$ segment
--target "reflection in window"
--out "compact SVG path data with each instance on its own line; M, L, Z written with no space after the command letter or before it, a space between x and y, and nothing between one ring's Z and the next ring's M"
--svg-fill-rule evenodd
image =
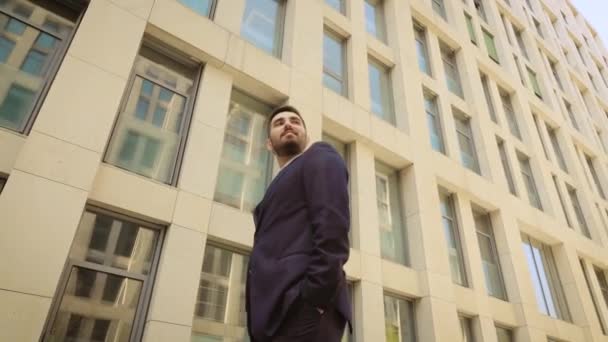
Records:
M269 181L271 173L272 162L270 153L266 148L266 142L267 134L266 130L267 114L271 112L271 108L237 90L233 90L228 116L214 200L226 204L244 211L252 211L262 198Z
M527 260L529 270L536 296L538 307L541 313L549 316L567 321L571 320L564 292L561 283L557 267L552 252L551 247L537 241L527 236L522 236L524 253Z
M453 196L442 191L440 191L440 204L442 219L442 224L445 238L447 243L450 268L453 282L462 286L467 286L467 278L466 274L458 224L456 218L454 207L454 201Z
M387 342L413 342L416 340L413 305L410 301L385 294L384 299L385 327L385 336Z
M478 211L473 211L478 243L480 252L486 288L488 294L498 299L507 300L507 297L501 270L493 229L489 214Z
M377 39L381 41L386 43L386 31L384 9L383 4L383 0L365 0L364 7L365 5L365 16L366 26L367 32Z
M207 17L211 17L212 12L214 5L215 0L177 0L181 3L200 15Z
M326 28L324 33L323 48L323 82L326 87L345 97L347 95L346 72L345 44L344 39L332 31Z
M38 99L53 77L53 62L60 58L60 51L64 49L75 26L80 13L51 1L27 1L5 0L0 3L0 127L19 132L25 132L26 128L30 122Z
M198 65L189 64L185 65L143 45L134 66L132 82L125 93L126 99L123 104L105 157L106 162L138 174L170 184L176 180L179 150L184 146L195 88L194 84L198 71Z
M246 326L245 297L245 288L248 257L228 250L210 245L206 245L205 252L192 327L192 341L223 341L244 342L249 341Z
M246 0L244 15L241 27L241 36L254 45L272 55L280 58L281 52L281 46L283 35L284 0Z
M408 256L407 235L405 223L403 219L402 210L400 184L397 170L395 170L379 162L376 162L376 195L381 247L381 254L382 258L406 265L409 263Z
M127 341L134 336L133 326L137 317L144 314L145 308L138 310L138 306L143 300L144 289L152 287L147 277L155 267L155 256L160 235L158 227L146 226L101 213L86 211L81 220L69 256L67 266L67 280L60 290L57 308L51 315L49 329L44 333L47 339L60 341Z
M393 98L390 74L390 69L374 59L370 56L368 56L368 65L369 81L371 105L371 111L378 117L394 125L395 123L395 115L393 107Z

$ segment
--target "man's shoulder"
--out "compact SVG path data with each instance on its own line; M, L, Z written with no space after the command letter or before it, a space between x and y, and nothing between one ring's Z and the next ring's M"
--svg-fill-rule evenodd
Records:
M337 152L333 146L326 142L320 141L312 144L306 151L311 153L309 154L316 154L325 152L338 154L337 153Z

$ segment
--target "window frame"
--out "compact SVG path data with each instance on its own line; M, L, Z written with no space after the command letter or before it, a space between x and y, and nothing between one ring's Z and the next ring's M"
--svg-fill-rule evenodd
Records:
M446 86L450 92L463 99L464 99L464 92L461 79L456 57L456 51L444 43L440 43L440 49L442 62L444 70L444 76L446 80ZM457 89L451 89L449 80L458 85Z
M490 249L496 266L498 270L498 279L503 297L491 294L488 285L488 280L485 276L485 271L484 274L484 279L486 282L486 291L489 296L508 302L509 298L507 291L502 269L501 261L496 243L494 232L494 228L492 224L492 220L489 212L473 209L473 215L475 223L475 230L478 242L478 246L480 249L480 254L482 263L485 262L481 253L480 235L488 240L490 244ZM485 221L486 221L489 234L478 229L476 217Z
M520 168L520 172L522 176L525 187L527 192L530 205L542 211L543 209L543 205L542 200L539 194L535 176L531 166L530 157L520 152L517 152L517 157L519 162ZM535 201L531 198L534 197ZM532 186L530 188L528 184ZM537 200L537 206L535 205Z
M368 84L370 99L370 111L374 116L394 126L397 124L394 100L392 68L387 66L383 63L372 56L368 54L367 62L368 66ZM383 113L378 113L373 110L373 103L371 81L371 75L369 72L370 67L377 69L381 74L386 76L386 83L388 94L382 96L387 98L387 103L383 103ZM385 104L387 108L384 108Z
M323 35L324 39L328 37L340 45L341 52L341 56L340 61L342 69L343 77L339 78L335 73L325 67L325 63L323 63L323 75L326 75L341 83L342 91L339 93L334 90L326 85L323 80L323 86L335 92L344 97L348 98L349 92L348 79L348 67L347 63L348 61L347 50L348 39L340 35L336 32L327 26L324 26L324 30ZM323 54L325 51L323 48Z
M513 196L518 196L517 186L516 185L513 177L513 173L506 149L505 141L497 136L496 138L497 142L497 147L499 151L499 155L507 183L509 191Z
M458 110L453 109L454 113L453 112L454 120L461 122L466 128L468 132L462 132L459 128L457 123L455 123L455 127L457 139L459 135L467 139L468 142L473 153L474 154L469 157L473 158L475 163L472 168L466 165L462 159L463 148L460 144L460 139L458 139L458 143L461 160L461 165L466 168L480 175L481 175L481 171L474 137L471 125L471 117L463 113Z
M277 13L278 21L276 24L276 32L274 32L273 41L274 44L272 53L263 48L258 46L247 38L243 36L243 24L245 17L245 12L244 10L240 21L241 27L239 31L239 37L253 46L278 59L281 60L283 56L283 51L285 36L285 24L287 8L287 0L268 0L278 3L279 7ZM245 9L249 0L244 0L245 4Z
M439 190L440 210L442 225L442 227L444 218L450 222L451 233L453 234L453 238L456 244L456 249L459 267L459 272L461 272L462 283L458 283L453 277L451 266L450 269L451 279L453 284L468 288L470 287L469 276L467 270L461 236L459 218L456 208L455 203L456 198L454 194L440 188ZM451 211L452 216L446 216L441 212L441 208L443 201L450 212ZM448 238L444 233L444 238L446 241L448 249L450 248ZM448 263L450 257L448 251Z
M140 341L143 337L146 320L151 301L163 246L167 227L162 225L113 211L87 203L81 215L81 220L86 212L105 215L115 219L137 224L139 227L143 227L158 232L156 244L150 264L150 272L146 275L138 275L113 267L94 263L83 260L75 260L71 255L71 247L62 271L42 330L41 337L45 339L49 337L50 330L57 317L59 310L73 268L81 268L101 273L120 276L129 279L134 279L142 282L142 286L135 311L129 339L130 342ZM80 229L80 220L77 229Z
M427 38L428 36L426 27L425 27L416 21L414 21L413 27L416 47L418 67L419 70L431 77L433 76L433 72L431 64ZM426 70L422 70L420 60L419 52L418 50L420 47L423 50L424 64L426 66Z
M427 126L429 130L431 141L430 140L432 149L445 155L447 154L445 145L443 127L442 121L440 116L439 101L439 97L435 94L423 87L423 97L425 112L427 116L432 118L434 124L437 131L436 132L432 132L430 127ZM433 139L432 134L436 133L440 145L437 150L433 144ZM427 101L429 102L432 108L431 109L427 108Z
M186 56L171 46L167 46L152 37L144 36L131 69L129 77L121 98L120 104L117 111L109 138L107 140L103 155L102 162L130 173L136 175L174 187L176 187L178 183L184 158L187 143L194 114L194 110L198 97L198 92L200 88L203 71L206 65L199 63L189 62ZM168 181L161 180L138 173L128 168L120 166L113 162L109 161L109 152L120 122L121 116L125 114L125 110L131 95L135 81L138 77L162 88L167 88L167 86L159 83L143 74L136 71L136 65L140 58L150 60L140 54L143 49L149 50L182 66L189 66L195 69L192 80L193 84L191 90L191 94L181 92L176 89L168 89L177 95L182 96L185 100L185 105L183 109L183 118L178 147L176 152L173 169L172 167Z
M66 37L59 37L57 34L45 29L40 25L28 21L22 18L16 16L5 10L0 7L0 13L8 17L10 22L11 19L16 20L39 31L49 35L59 40L60 46L53 55L49 56L50 60L46 77L42 77L42 86L34 94L35 99L27 118L20 130L14 130L0 126L0 130L5 130L27 136L30 132L36 120L40 110L48 94L49 90L57 75L59 69L75 36L79 26L87 10L88 6L83 6L74 22L74 26L70 32ZM39 4L35 7L41 7ZM61 7L66 8L66 6Z
M204 16L193 9L180 0L177 1L177 2L191 11L210 20L214 20L214 17L217 9L218 1L220 0L209 0L211 1L211 5L209 9L209 14L206 16Z

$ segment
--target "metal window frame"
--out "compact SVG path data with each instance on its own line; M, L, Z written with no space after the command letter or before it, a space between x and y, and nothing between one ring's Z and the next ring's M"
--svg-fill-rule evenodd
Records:
M347 47L348 39L339 34L327 26L324 26L324 30L323 34L333 40L340 45L341 53L341 67L343 76L341 77L336 74L332 71L325 68L325 65L323 65L323 73L332 78L340 82L342 90L340 94L345 97L348 97L349 92L348 79L348 67L347 63L348 59L347 52Z
M509 192L515 196L519 196L518 195L517 187L514 181L512 169L507 153L505 143L503 139L496 137L497 141L497 145L503 168L508 185L509 189Z
M204 64L190 60L171 47L159 42L156 38L149 36L144 36L141 41L139 49L134 61L115 117L110 136L104 149L102 161L107 164L133 174L176 187L178 183L187 143L194 114L194 110L198 97L198 92L202 78ZM164 181L141 174L116 164L108 162L109 149L114 137L117 132L118 126L132 92L135 81L138 77L150 82L162 88L168 89L186 99L184 109L184 114L179 133L180 137L177 152L173 161L168 181ZM192 79L193 85L191 90L191 94L183 93L175 89L170 89L165 85L159 83L143 74L136 72L136 64L140 58L148 59L140 54L144 47L172 61L185 66L191 65L190 67L195 70Z
M392 73L392 69L381 62L372 56L368 54L368 72L370 67L377 69L380 73L380 76L385 75L386 81L386 85L388 92L386 95L387 99L387 103L383 103L383 107L386 111L383 113L377 113L372 110L370 111L378 117L390 123L391 125L396 126L396 116L394 103L393 80ZM370 79L368 74L368 86L370 86ZM383 117L385 114L387 117L385 120ZM370 88L370 95L371 93L371 86Z
M51 36L59 40L60 47L55 51L53 55L49 56L50 60L48 68L47 75L43 77L42 86L34 93L34 104L27 119L20 130L16 131L8 128L2 127L0 129L4 129L13 132L27 136L30 132L49 91L52 84L64 59L83 18L89 6L85 6L80 10L80 14L74 23L74 27L66 37L60 37L54 33L45 29L41 26L18 17L0 8L0 13L5 15L26 25ZM37 5L36 8L41 7Z
M456 246L457 251L462 274L461 275L462 279L462 283L456 283L453 278L452 281L456 284L467 288L470 286L469 282L467 269L466 267L464 251L463 252L460 230L461 226L459 222L460 217L456 209L455 202L458 200L455 194L447 192L446 190L440 189L439 194L440 198L440 202L445 200L447 206L451 212L453 217L442 215L442 219L447 219L451 224L451 230L454 235L454 239Z
M454 115L455 120L461 122L465 127L467 131L463 131L458 128L458 125L455 126L456 133L462 136L467 140L473 153L472 157L475 162L474 168L471 170L481 175L481 171L474 138L471 126L471 117L459 111L457 111ZM459 144L460 153L463 154L463 149L460 145L460 139ZM468 168L467 166L463 164L464 168Z
M439 112L439 100L438 96L429 90L425 88L423 90L423 97L425 102L430 101L432 108L430 111L426 108L426 103L425 106L425 110L426 114L431 116L437 129L437 134L439 138L440 144L440 148L439 152L446 154L446 151L444 139L443 124Z
M428 50L427 35L427 29L421 24L416 21L414 21L413 27L414 31L415 41L421 45L423 50L423 55L425 64L427 70L423 72L432 77L433 75L432 66L430 62L430 55Z
M600 312L601 312L599 308L597 295L592 289L588 272L588 268L587 268L583 259L579 257L579 261L581 268L581 270L584 276L585 282L587 286L594 308L597 317L600 325L601 330L604 335L608 335L608 331L606 328L606 324Z
M543 206L542 201L538 192L535 178L531 167L530 158L526 155L522 154L521 152L517 152L517 156L519 161L520 167L520 171L523 177L528 180L531 186L531 190L527 185L529 183L524 180L527 190L530 198L531 195L538 201L538 205L537 209L543 210ZM535 207L537 207L532 203L530 204Z
M375 26L376 34L373 34L366 29L366 32L371 35L378 40L385 44L388 44L388 31L385 11L384 0L364 0L364 5L367 4L374 8L374 22ZM365 23L367 27L367 18L365 18Z
M138 300L129 337L129 341L134 342L139 341L143 338L144 327L150 304L155 283L166 231L166 226L161 225L124 214L113 211L91 204L87 204L82 213L77 230L80 229L80 223L85 213L87 212L109 216L116 219L134 223L141 227L154 230L158 232L158 236L151 263L150 272L146 275L138 275L109 266L97 264L72 258L69 252L58 282L47 316L40 338L41 342L47 340L51 329L57 317L64 295L71 272L73 268L82 268L103 273L121 276L126 278L138 280L142 282L142 288Z
M218 1L219 0L211 0L211 5L209 9L209 15L207 16L203 16L206 18L213 21L217 9ZM202 15L197 12L193 10L184 3L178 0L177 2L184 6L190 10L202 16Z
M559 187L558 181L556 176L552 174L552 177L555 189L557 193L561 208L567 223L568 227L573 228L572 222L570 217L567 211L564 198Z
M416 299L406 297L406 296L384 289L383 294L383 312L385 312L384 303L384 298L388 297L394 300L402 301L407 303L409 312L412 320L409 320L410 326L411 324L412 335L415 341L418 341L418 333L416 315L416 307L415 307L417 303ZM382 319L386 320L386 315L384 314ZM399 329L400 333L402 328L400 323ZM384 323L384 328L386 325ZM386 332L384 334L386 337Z
M495 238L494 233L494 229L491 218L490 213L477 210L477 215L481 217L485 221L488 226L490 234L487 234L477 229L477 224L475 230L477 234L488 238L490 242L490 248L492 253L495 260L495 264L498 269L499 273L499 279L501 286L502 293L505 298L501 298L488 293L492 297L508 302L509 298L506 286L503 275L501 260L499 256ZM475 210L473 210L473 216L475 216Z

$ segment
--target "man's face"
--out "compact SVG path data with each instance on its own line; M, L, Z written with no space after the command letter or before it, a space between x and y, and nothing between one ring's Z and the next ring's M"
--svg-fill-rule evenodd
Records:
M283 112L274 116L270 124L269 137L267 140L267 148L278 156L280 157L296 155L300 153L305 149L307 142L307 137L305 128L302 119L296 114L292 112Z

